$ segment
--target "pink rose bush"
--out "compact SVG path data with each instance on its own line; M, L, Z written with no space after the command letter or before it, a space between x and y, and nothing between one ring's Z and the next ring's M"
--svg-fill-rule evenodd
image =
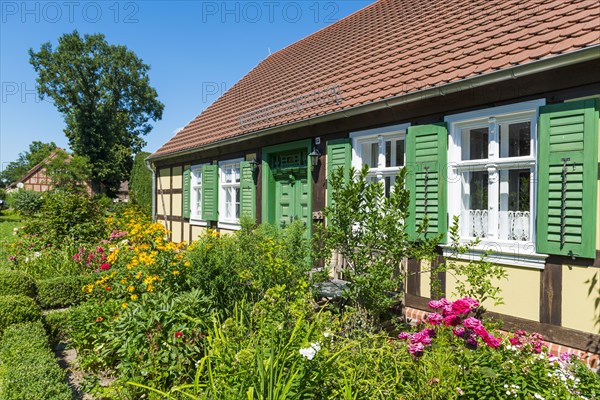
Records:
M503 340L488 332L480 320L474 317L468 315L479 307L479 303L475 300L469 297L465 297L452 302L444 298L430 301L428 305L437 312L429 313L424 323L431 325L419 331L411 334L407 332L403 332L398 335L398 339L408 341L408 350L414 357L418 357L422 355L426 347L431 345L433 339L436 335L436 329L443 329L446 327L452 327L453 336L463 339L465 346L471 349L475 349L479 346L481 342L491 348L498 348Z

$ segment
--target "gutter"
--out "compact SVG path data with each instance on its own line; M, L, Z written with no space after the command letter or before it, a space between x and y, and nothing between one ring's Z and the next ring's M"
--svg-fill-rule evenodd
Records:
M488 73L456 82L445 84L379 101L334 112L253 132L221 140L202 146L178 151L154 157L152 155L145 160L155 161L195 153L201 150L207 150L229 144L237 143L251 139L338 119L346 118L396 106L455 93L483 86L510 80L588 61L600 59L600 44L589 47L565 54L501 70Z
M151 197L152 201L152 220L156 222L156 189L155 191L156 185L156 171L153 164L149 160L147 157L145 160L145 164L148 170L152 172L152 193Z

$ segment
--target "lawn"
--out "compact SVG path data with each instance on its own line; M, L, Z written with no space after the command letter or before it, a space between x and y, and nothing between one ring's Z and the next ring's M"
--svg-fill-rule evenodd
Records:
M10 244L14 239L13 230L21 225L21 216L17 213L11 210L4 210L0 212L0 268L4 265L6 260L9 255L5 253L8 248L8 244Z

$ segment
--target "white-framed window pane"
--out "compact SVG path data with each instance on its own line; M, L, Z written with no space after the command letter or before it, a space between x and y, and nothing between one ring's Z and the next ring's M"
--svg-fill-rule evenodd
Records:
M527 241L532 240L532 223L531 212L532 208L531 189L530 184L532 173L532 169L513 169L500 171L500 196L499 219L499 238L504 240Z
M404 166L405 162L404 163L405 157L405 142L402 138L402 140L396 140L395 143L395 165L393 166Z
M486 238L488 230L488 218L489 212L488 207L489 177L487 171L474 171L465 173L465 188L464 193L466 206L467 222L467 231L469 237L477 237Z
M362 163L367 165L371 168L375 168L378 166L378 162L379 152L378 143L374 142L370 142L368 143L363 143L361 147L361 153Z
M530 120L525 122L521 122L508 124L502 124L499 126L500 134L500 157L516 157L531 156L531 124Z
M462 160L475 160L486 159L488 158L489 136L489 131L488 127L483 127L479 128L468 128L462 130Z

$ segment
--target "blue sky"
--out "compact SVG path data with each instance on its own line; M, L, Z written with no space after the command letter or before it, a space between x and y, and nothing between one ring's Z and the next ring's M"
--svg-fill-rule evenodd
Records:
M0 79L1 87L0 110L0 166L12 161L35 140L52 141L67 149L69 144L63 132L64 124L62 116L55 109L50 100L40 100L35 93L36 75L28 61L28 49L39 50L41 44L49 41L55 45L62 34L77 30L81 33L104 33L109 43L125 45L151 66L150 79L165 107L162 120L155 123L153 131L144 138L147 142L146 151L153 152L269 54L282 48L370 4L373 0L318 1L314 0L286 1L177 1L155 0L132 1L15 1L0 0Z

